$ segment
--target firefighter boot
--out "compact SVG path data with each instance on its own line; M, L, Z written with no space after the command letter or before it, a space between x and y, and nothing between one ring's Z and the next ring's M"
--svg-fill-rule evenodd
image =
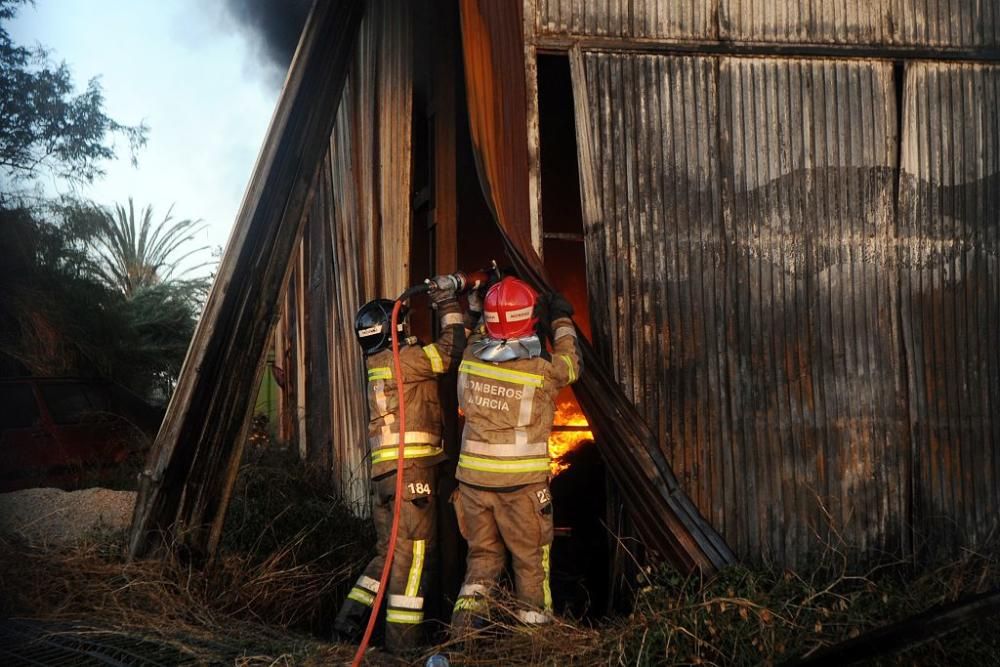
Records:
M414 467L406 470L404 477L404 492L396 546L385 599L387 603L385 649L396 654L419 645L424 615L425 572L435 555L436 519L436 469ZM391 530L395 488L395 475L389 475L375 482L375 502L372 510L378 542L376 555L368 565L351 590L333 626L338 633L358 635L377 595Z
M506 557L505 550L494 516L491 500L497 493L474 488L461 484L452 496L460 531L468 544L467 566L465 580L455 604L451 624L451 639L456 640L465 637L473 626L487 618L486 597L503 569Z

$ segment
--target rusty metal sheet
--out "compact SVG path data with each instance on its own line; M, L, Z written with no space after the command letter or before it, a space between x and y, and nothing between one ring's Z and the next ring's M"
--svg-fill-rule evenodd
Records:
M906 75L898 223L902 320L909 377L909 411L912 436L914 517L919 536L927 546L979 544L997 531L1000 500L1000 356L997 343L1000 314L1000 66L917 63L907 67Z
M897 444L905 437L898 335L893 314L892 224L896 110L891 66L879 63L768 59L727 59L593 53L585 55L604 229L587 233L592 299L596 341L610 350L619 383L658 433L663 450L699 507L743 557L793 563L822 549L815 537L830 511L836 527L855 543L876 548L899 546L905 538L905 511Z
M582 35L616 37L692 39L708 39L718 37L715 16L718 0L603 0L595 2L588 0L533 0L537 3L536 14L536 29L538 34L553 35Z

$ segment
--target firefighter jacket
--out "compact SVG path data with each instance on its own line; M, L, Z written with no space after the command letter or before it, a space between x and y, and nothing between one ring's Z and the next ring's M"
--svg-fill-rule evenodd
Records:
M463 483L484 488L505 488L546 481L549 475L548 441L554 416L556 394L565 386L576 381L581 372L581 358L578 352L575 329L569 317L553 321L553 353L538 357L500 362L479 361L468 347L459 368L458 386L459 406L466 417L456 478Z
M417 344L407 345L400 349L406 412L405 466L431 466L446 459L441 440L441 409L438 394L438 377L452 369L461 357L466 340L462 313L456 301L449 301L439 305L442 333L436 342L426 346ZM366 358L367 369L369 414L369 443L372 466L372 479L377 479L396 470L399 440L399 404L392 350L387 349Z

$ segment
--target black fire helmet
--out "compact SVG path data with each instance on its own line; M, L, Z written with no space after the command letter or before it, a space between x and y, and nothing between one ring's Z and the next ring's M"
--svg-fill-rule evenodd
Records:
M387 299L375 299L363 305L358 311L355 321L355 330L358 341L366 355L371 355L391 347L391 317L395 302ZM397 328L401 345L406 334L404 322L409 309L404 305L400 310Z

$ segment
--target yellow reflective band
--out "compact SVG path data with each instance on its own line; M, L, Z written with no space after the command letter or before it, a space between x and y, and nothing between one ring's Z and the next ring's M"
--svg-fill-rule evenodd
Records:
M422 431L415 431L407 430L404 440L406 444L438 444L441 440L441 436L433 433ZM390 446L398 446L399 440L398 433L391 433L384 435L377 435L369 438L369 442L372 450Z
M466 360L461 363L459 370L466 373L498 380L510 382L515 384L536 386L541 387L544 380L543 376L499 367Z
M417 445L413 446L404 446L404 459L422 458L441 454L443 451L442 447L430 445ZM372 451L372 463L379 463L398 459L398 445Z
M480 598L466 597L461 597L455 602L454 611L470 610L475 611L482 610L485 606L485 600Z
M543 583L544 608L546 612L552 612L552 598L550 584L550 545L542 545L542 566L544 574Z
M569 381L571 384L577 380L575 367L570 356L566 354L559 354L558 356L563 359L567 366L568 367Z
M364 605L369 607L373 604L375 596L371 593L358 587L352 588L347 597Z
M420 611L398 610L389 608L386 613L386 621L390 623L413 624L420 624L423 620L424 612Z
M478 471L504 473L515 473L549 471L549 458L514 459L508 460L488 459L461 454L459 458L458 466Z
M547 455L548 451L548 442L518 444L514 443L489 443L467 439L462 442L462 451L471 454L479 454L496 457L507 458L516 458L539 457Z
M430 361L433 372L438 373L444 373L444 364L436 345L431 344L422 348L424 353Z
M391 379L392 377L391 367L376 367L374 368L368 369L368 381L373 381Z
M413 545L413 556L405 590L405 596L414 597L418 595L424 561L426 545L425 540L414 540Z

